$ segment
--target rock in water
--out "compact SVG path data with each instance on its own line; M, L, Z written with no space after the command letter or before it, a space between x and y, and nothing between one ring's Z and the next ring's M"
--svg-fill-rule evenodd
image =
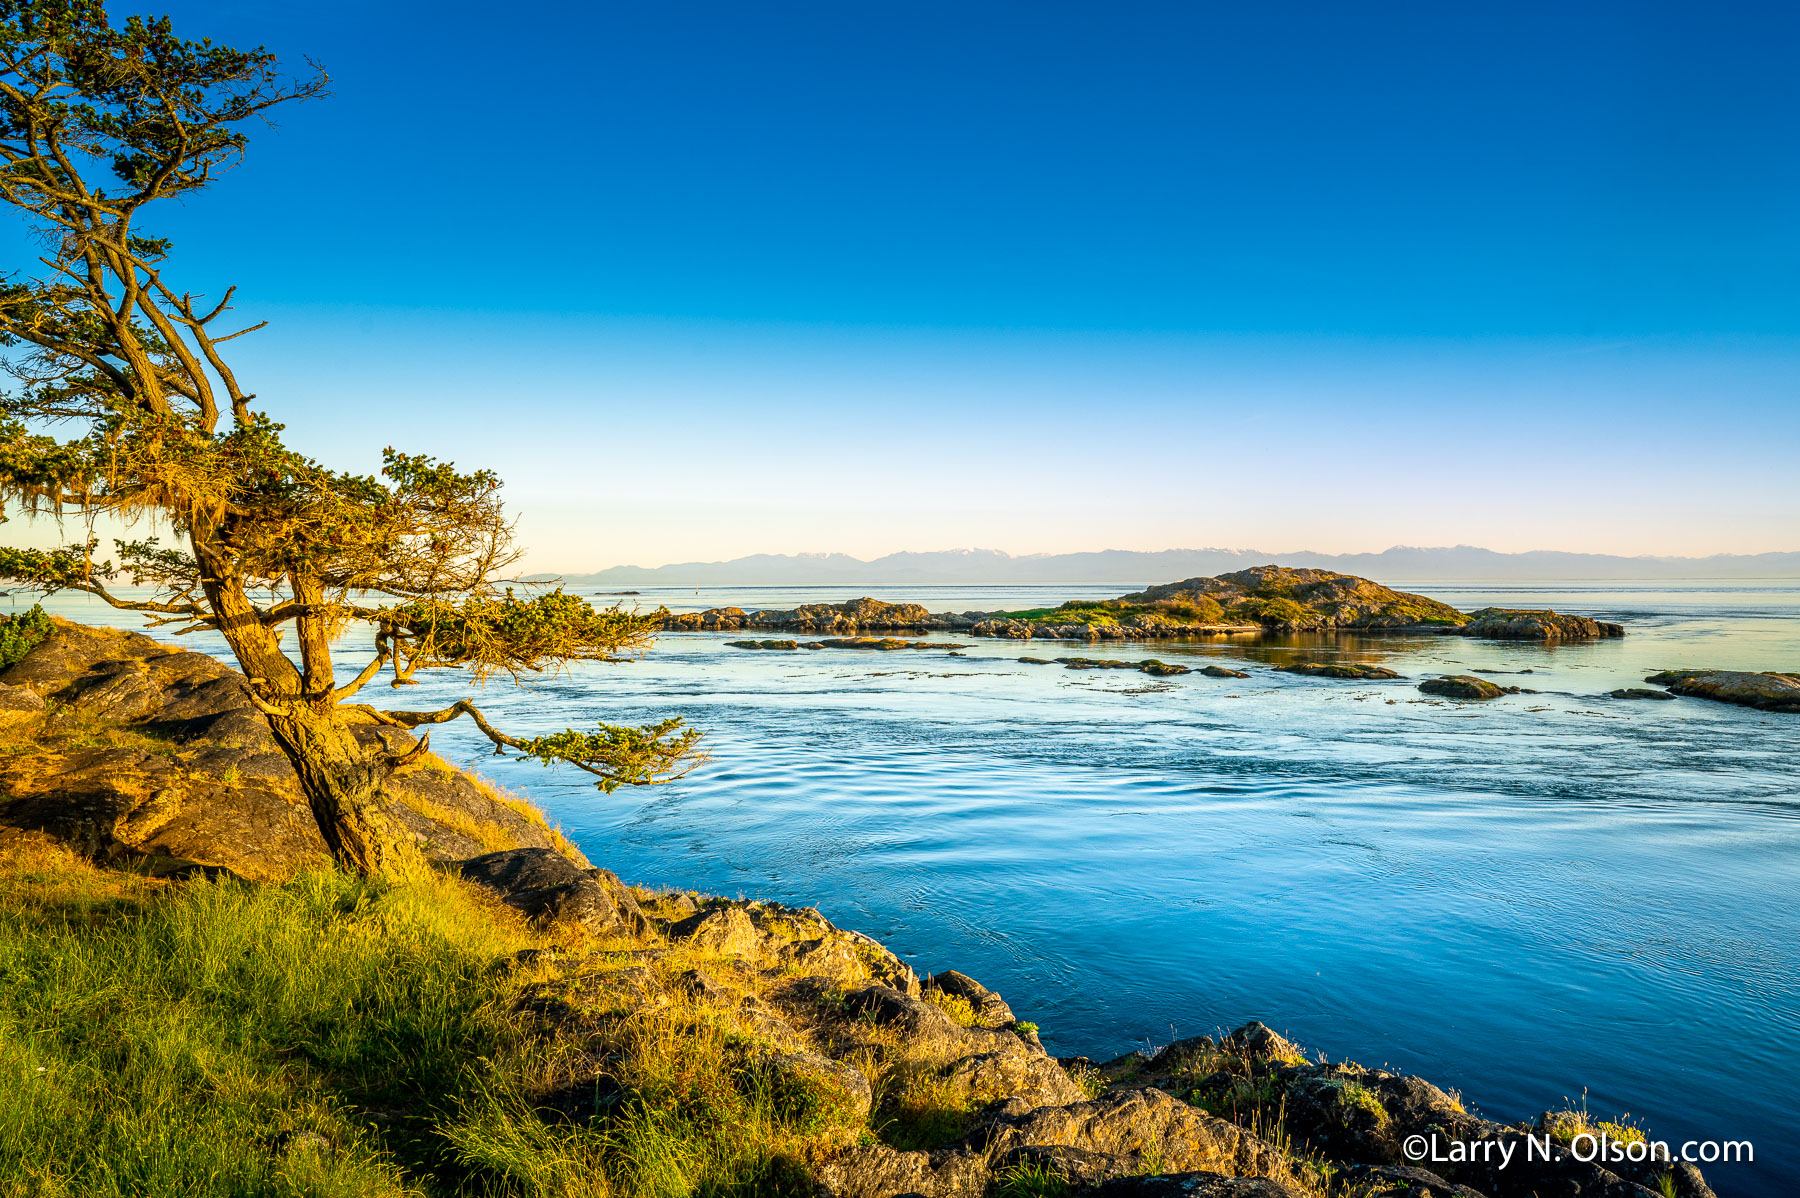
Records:
M1488 608L1472 613L1468 622L1455 630L1458 635L1490 639L1521 640L1579 640L1623 637L1625 631L1621 625L1599 621L1586 617L1560 614L1553 611Z
M1344 663L1301 662L1275 668L1280 671L1308 676L1361 680L1388 680L1399 679L1404 677L1393 670L1382 667Z
M1080 670L1098 669L1119 670L1136 670L1155 676L1170 676L1191 673L1190 667L1168 664L1156 659L1148 659L1134 662L1115 659L1099 659L1083 657L1062 657L1054 660L1069 669Z
M1247 678L1251 676L1245 671L1212 665L1204 667L1199 671L1205 676L1219 678Z
M1676 696L1667 691L1638 687L1640 688L1619 688L1608 693L1611 698L1626 700L1673 700Z
M1460 700L1484 701L1501 697L1508 692L1495 684L1470 675L1452 675L1429 679L1419 683L1418 688L1423 693Z
M1695 697L1778 712L1800 712L1800 673L1757 672L1697 669L1664 671L1647 677L1645 682L1665 685L1676 695Z

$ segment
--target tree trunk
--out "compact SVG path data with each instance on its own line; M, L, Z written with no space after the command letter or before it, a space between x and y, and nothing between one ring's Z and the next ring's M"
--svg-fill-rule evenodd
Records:
M292 704L283 713L266 716L273 734L295 768L323 838L338 863L366 877L401 873L404 865L399 831L383 810L383 784L390 771L382 757L359 744L348 725L334 712L321 712L303 703Z

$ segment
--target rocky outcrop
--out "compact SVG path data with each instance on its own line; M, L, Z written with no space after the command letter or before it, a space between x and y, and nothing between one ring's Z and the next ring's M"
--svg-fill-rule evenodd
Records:
M1790 673L1696 669L1663 671L1645 678L1646 683L1665 685L1674 694L1780 712L1800 712L1800 672Z
M1487 608L1473 613L1455 632L1459 635L1490 639L1552 641L1597 639L1623 637L1625 629L1619 624L1599 621L1586 617L1561 614L1551 611Z
M241 675L213 657L174 648L140 634L58 621L45 641L0 675L0 718L9 750L0 757L0 837L49 837L101 860L138 859L157 871L202 865L250 878L273 878L325 859L325 847L290 764L252 703ZM390 780L388 815L409 832L426 859L446 864L501 848L566 849L528 806L510 804L433 756ZM390 747L403 750L415 742L404 732L385 730ZM373 744L377 731L371 726L358 734Z
M1392 680L1404 677L1389 668L1352 663L1300 662L1274 668L1282 672L1297 674L1306 676L1356 680Z
M1205 615L1217 609L1227 621L1251 623L1270 631L1289 632L1340 629L1383 630L1424 627L1452 627L1466 618L1449 605L1415 594L1397 591L1368 579L1327 571L1266 565L1209 578L1194 578L1122 596L1117 602L1123 605L1158 605L1173 613L1188 612Z

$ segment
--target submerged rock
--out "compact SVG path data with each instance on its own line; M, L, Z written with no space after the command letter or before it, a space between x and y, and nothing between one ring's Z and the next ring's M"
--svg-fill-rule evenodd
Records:
M1400 679L1404 677L1389 668L1349 663L1333 663L1302 662L1276 667L1278 671L1309 676L1359 680L1389 680Z
M968 647L961 644L949 642L913 641L888 637L848 637L850 638L827 639L817 643L819 648L828 648L883 651L908 650L954 650Z
M1219 678L1250 678L1249 672L1215 665L1204 666L1200 671L1204 676Z
M1608 693L1611 698L1625 700L1672 700L1677 697L1668 691L1645 688L1619 688Z
M1471 614L1468 622L1455 630L1458 635L1490 639L1549 641L1612 638L1622 637L1625 631L1621 625L1599 621L1586 617L1560 614L1550 610L1533 610L1486 608Z
M1425 680L1418 684L1418 690L1427 694L1461 700L1483 701L1499 698L1508 693L1514 693L1514 688L1504 688L1480 678L1469 675L1449 675Z
M742 649L757 650L794 651L800 648L799 642L791 640L769 640L739 640L727 642L728 647Z
M1800 673L1756 672L1700 669L1663 671L1645 678L1648 683L1665 685L1676 695L1688 696L1779 712L1800 712Z

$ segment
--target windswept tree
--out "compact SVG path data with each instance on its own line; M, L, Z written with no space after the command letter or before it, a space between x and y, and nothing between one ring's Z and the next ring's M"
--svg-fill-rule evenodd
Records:
M508 585L519 554L494 475L387 449L381 478L338 472L291 450L228 364L227 343L263 325L234 323L231 287L207 300L172 277L172 244L144 225L147 207L203 190L244 156L250 132L278 106L323 96L327 78L315 67L293 78L263 49L244 51L176 37L168 21L132 17L115 28L99 0L0 0L0 197L25 220L42 251L35 263L0 280L0 350L16 383L0 401L0 502L32 516L106 517L168 529L177 541L123 541L102 561L94 537L58 550L0 549L0 576L25 589L81 591L179 629L216 629L231 648L275 737L293 764L326 843L342 864L368 874L393 869L398 838L383 814L383 784L427 743L402 750L388 733L467 717L498 747L592 771L603 788L661 781L693 766L696 734L676 721L520 738L499 730L467 699L437 711L385 710L356 698L386 671L402 687L421 669L461 666L474 682L614 659L648 647L655 621L617 608L598 609L564 591ZM357 624L374 630L370 656L337 669L332 649ZM153 588L148 599L119 593L122 580Z

